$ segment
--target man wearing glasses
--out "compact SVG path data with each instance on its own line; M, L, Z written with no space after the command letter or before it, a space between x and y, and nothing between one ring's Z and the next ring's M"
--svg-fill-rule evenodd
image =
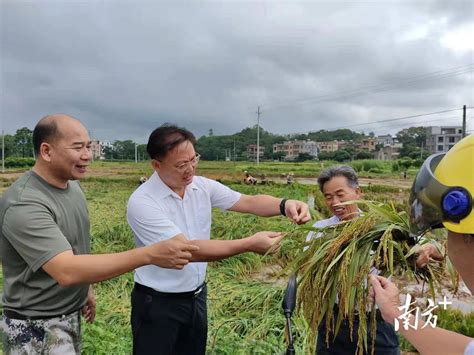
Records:
M194 175L199 158L194 148L196 141L194 135L185 129L165 124L151 133L147 147L155 173L133 193L128 202L127 219L134 233L136 246L142 246L176 237L186 239L200 248L192 254L191 262L180 271L172 271L159 267L147 266L136 269L134 289L132 293L132 314L133 354L205 354L207 335L207 294L205 279L207 262L218 260L246 252L264 253L277 249L282 237L278 232L260 232L245 238L234 240L210 240L212 208L217 208L262 216L273 216L282 214L298 224L306 223L310 218L307 205L300 201L281 199L266 195L252 196L241 194L213 180Z

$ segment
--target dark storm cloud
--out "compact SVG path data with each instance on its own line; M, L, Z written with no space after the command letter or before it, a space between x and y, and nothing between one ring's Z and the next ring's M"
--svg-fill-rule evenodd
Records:
M72 2L50 1L21 2L2 1L2 88L1 109L4 129L10 133L23 126L32 127L41 116L53 112L67 112L83 120L95 137L112 140L130 138L143 143L152 129L165 122L173 122L187 127L199 135L206 134L211 127L216 134L230 134L256 123L256 107L262 105L261 126L274 133L287 133L337 127L473 104L472 67L464 72L457 69L473 63L473 51L455 51L440 44L445 33L473 23L471 2L397 2L385 1L377 3L323 2L302 3L276 2L203 3L199 2ZM393 131L390 127L366 126L362 130ZM421 76L439 70L439 75Z

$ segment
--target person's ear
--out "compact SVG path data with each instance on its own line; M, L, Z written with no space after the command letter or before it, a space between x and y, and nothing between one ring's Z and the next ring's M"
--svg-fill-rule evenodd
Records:
M359 198L363 195L362 194L360 187L357 187L355 190L355 192L358 198Z
M155 171L158 171L159 170L161 166L161 162L155 159L152 159L151 162L152 166Z
M43 142L40 146L39 154L42 159L49 163L51 162L52 151L52 147L49 143Z

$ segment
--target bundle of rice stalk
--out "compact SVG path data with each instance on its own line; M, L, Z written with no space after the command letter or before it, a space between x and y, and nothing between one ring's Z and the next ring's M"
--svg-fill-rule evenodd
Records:
M411 278L416 277L428 281L434 298L434 289L439 283L444 269L431 263L426 268L417 270L413 261L414 257L413 241L410 237L408 215L404 212L398 212L393 205L382 204L368 201L350 201L365 205L368 209L360 217L321 229L304 227L304 229L320 233L320 237L314 238L305 244L306 249L297 253L295 259L287 266L286 271L298 273L298 305L309 325L314 340L318 325L325 317L328 330L326 340L317 340L329 342L329 334L337 334L343 318L348 320L352 335L354 318L357 314L359 321L357 354L361 354L368 349L367 342L367 328L370 323L372 340L371 349L373 354L376 329L376 313L373 305L368 300L367 278L373 267L379 270L379 274L386 276L402 274ZM337 301L338 311L335 318L333 310ZM367 311L371 311L371 323L367 319Z

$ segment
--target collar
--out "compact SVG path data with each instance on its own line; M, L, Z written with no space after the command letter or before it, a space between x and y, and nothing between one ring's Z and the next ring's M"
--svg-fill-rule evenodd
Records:
M155 171L151 177L150 177L149 181L152 185L154 193L160 198L164 198L170 196L181 199L182 198L167 185L165 184L156 171ZM183 199L186 198L186 195L191 192L199 189L195 183L193 178L193 182L185 187L185 193Z

